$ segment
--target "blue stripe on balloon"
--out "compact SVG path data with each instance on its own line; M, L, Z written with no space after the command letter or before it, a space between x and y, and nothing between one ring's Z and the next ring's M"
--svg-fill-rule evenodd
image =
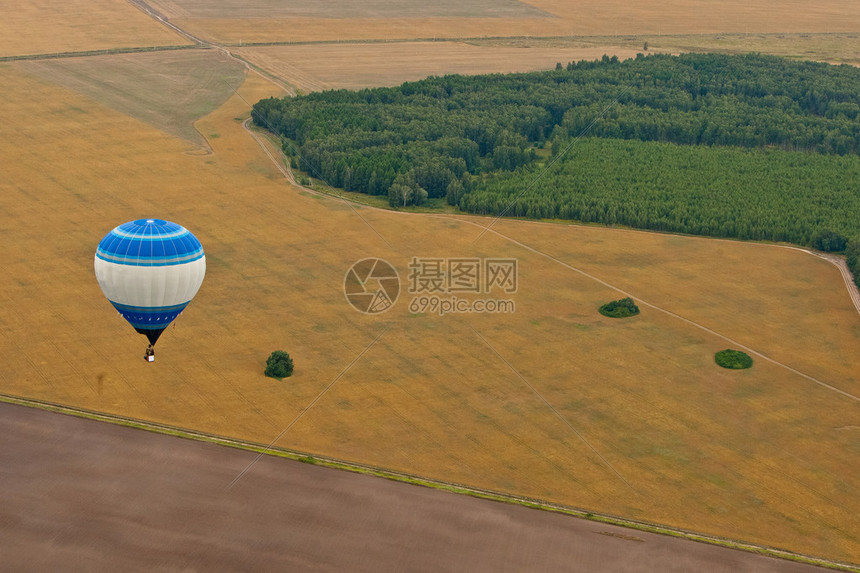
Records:
M175 311L181 312L190 302L186 302L175 305L167 306L143 307L123 304L111 301L111 303L115 308L121 312L144 313L160 312L167 313Z
M136 308L111 302L120 313L133 327L148 330L157 330L166 328L184 309L188 303L167 307L132 310Z
M97 257L106 261L131 266L169 266L187 263L200 259L205 255L202 248L196 252L180 257L173 256L167 257L149 257L141 256L133 257L119 256L104 252L99 248L96 253Z

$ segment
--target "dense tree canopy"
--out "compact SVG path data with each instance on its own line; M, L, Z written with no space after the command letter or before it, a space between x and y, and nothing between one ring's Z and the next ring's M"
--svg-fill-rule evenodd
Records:
M339 188L388 197L392 206L403 207L441 196L468 212L530 217L561 218L696 234L812 244L813 240L834 251L846 246L838 238L860 236L860 69L758 55L686 54L681 56L649 55L623 61L611 57L559 66L553 71L503 75L434 77L393 88L330 91L294 98L260 100L254 107L253 120L279 133L301 169Z
M691 234L809 244L818 229L827 229L845 237L860 232L860 156L832 156L767 149L747 150L731 147L705 147L611 139L581 138L563 158L545 170L542 166L530 166L511 173L496 173L475 190L461 198L459 206L467 212L539 218L559 218ZM831 250L840 250L836 240Z
M812 236L811 245L816 249L827 252L836 251L842 251L846 249L848 243L848 239L840 234L828 229L821 229Z

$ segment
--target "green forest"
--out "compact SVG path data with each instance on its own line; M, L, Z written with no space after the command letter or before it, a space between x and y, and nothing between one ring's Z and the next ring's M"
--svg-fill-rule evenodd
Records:
M623 61L605 56L601 60L573 62L549 72L433 77L392 88L329 91L292 98L262 100L253 107L254 122L279 134L298 167L334 187L387 197L393 207L417 206L430 198L442 198L466 212L523 217L567 219L656 230L744 239L784 241L838 251L860 242L860 69L760 55L683 54L639 56Z
M748 150L730 147L685 146L669 143L590 138L579 138L563 158L547 168L535 164L512 172L494 173L470 193L460 199L460 208L467 212L537 218L557 218L700 235L790 242L809 246L816 232L823 228L847 236L860 230L860 157L787 152L771 149Z

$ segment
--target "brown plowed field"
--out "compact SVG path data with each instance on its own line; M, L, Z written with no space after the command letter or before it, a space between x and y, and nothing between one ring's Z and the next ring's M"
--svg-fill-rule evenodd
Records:
M256 454L8 404L0 404L0 515L3 568L9 571L453 571L487 572L516 571L674 571L812 573L821 569L713 546L568 517L275 458L263 457L231 489L226 486L255 459Z

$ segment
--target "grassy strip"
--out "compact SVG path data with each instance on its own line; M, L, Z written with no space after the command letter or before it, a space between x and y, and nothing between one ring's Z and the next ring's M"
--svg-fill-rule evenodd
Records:
M197 44L189 44L185 45L157 46L144 47L117 48L97 50L64 52L12 56L0 56L0 62L27 60L37 60L63 58L81 57L135 53L192 49L208 49L210 48Z
M679 538L835 570L860 573L860 565L832 561L776 548L748 543L640 521L550 503L539 500L446 482L292 450L255 443L161 424L33 399L4 394L0 394L0 402L36 408L44 410L151 432L230 447L260 454L265 454L320 466L343 470L477 498L563 514L609 525Z

